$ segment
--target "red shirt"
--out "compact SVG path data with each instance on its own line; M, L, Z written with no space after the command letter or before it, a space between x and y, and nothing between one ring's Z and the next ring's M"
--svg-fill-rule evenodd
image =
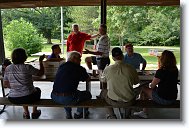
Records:
M74 34L74 32L73 32L68 36L67 43L67 52L71 51L75 51L73 50L80 52L82 56L82 53L85 41L88 40L92 39L91 38L91 35L85 34L87 33L79 32L77 33L79 34Z

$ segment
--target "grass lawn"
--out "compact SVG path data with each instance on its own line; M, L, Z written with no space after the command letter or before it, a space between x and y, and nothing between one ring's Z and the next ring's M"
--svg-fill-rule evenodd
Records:
M155 66L151 66L155 64L156 66L157 64L157 58L158 57L154 56L149 55L149 50L152 49L157 49L158 51L169 50L173 51L174 54L176 58L178 67L180 70L180 47L168 47L160 46L156 47L152 46L134 46L135 53L136 52L137 52L141 54L146 60L148 64L147 65L147 69L153 69L157 67L158 66L153 67ZM149 64L152 64L150 67Z
M167 50L165 49L170 50L172 50L176 57L177 61L178 67L180 66L180 47L172 47L156 46L158 47L152 46L134 46L134 51L141 54L146 60L147 62L147 68L145 69L157 69L157 58L158 57L149 55L149 50L152 49L156 49L160 51ZM44 44L44 46L42 50L42 52L51 52L51 48L52 44ZM90 54L84 54L82 55L82 59L81 63L84 64L85 62L85 57L90 56ZM6 57L10 57L11 53L11 52L7 50L5 51ZM64 44L64 54L60 56L63 57L67 58L66 57L66 47ZM28 60L31 60L35 58L39 58L37 57L28 57ZM111 64L115 63L114 62L112 59L112 57L110 54ZM93 47L89 45L88 46L87 44L87 48L90 49ZM62 47L61 45L61 49L63 49ZM60 42L55 42L58 43Z

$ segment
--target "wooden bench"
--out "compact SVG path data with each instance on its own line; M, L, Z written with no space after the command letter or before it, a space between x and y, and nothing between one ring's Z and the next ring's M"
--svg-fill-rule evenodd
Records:
M121 105L112 106L105 102L105 100L101 99L93 99L86 101L80 103L75 105L64 105L56 103L51 99L41 99L38 101L34 103L30 104L14 104L9 101L8 98L2 97L0 97L0 105L4 105L17 106L24 106L22 105L32 106L47 107L82 107L97 108L101 108L99 107L106 108L110 107L119 108L137 108L135 107L144 108L180 108L180 100L177 100L175 104L169 105L160 105L155 103L151 100L137 100L136 103L130 106L125 105L119 106Z
M35 106L33 105L40 107L74 107L80 107L97 108L119 108L119 114L121 115L120 108L124 108L126 111L126 108L180 108L180 100L177 100L175 104L169 105L161 105L157 104L150 100L137 100L136 103L130 106L124 105L119 105L113 106L108 104L105 100L101 99L93 99L79 103L75 105L64 105L56 103L51 99L41 99L38 101L34 103L30 104L14 104L9 101L8 98L4 97L0 97L0 105L4 105L4 109L6 105L13 106L25 106L23 105L30 106ZM120 116L122 117L120 118L125 118L125 116ZM2 113L4 111L3 109ZM84 117L85 119L85 114Z

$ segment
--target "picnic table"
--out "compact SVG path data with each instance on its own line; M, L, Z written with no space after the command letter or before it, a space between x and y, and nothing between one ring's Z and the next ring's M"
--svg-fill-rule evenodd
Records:
M140 84L134 85L134 88L136 88L142 85L141 84L141 83L146 84L150 83L154 77L156 70L146 70L144 71L138 71L139 81L140 79ZM90 79L91 77L90 81L86 81L86 90L91 92L91 82L94 81L99 81L99 75L97 74L96 76L92 76L91 74ZM38 76L33 76L33 80L36 81L45 81L54 82L54 78L53 77L49 78L48 78L44 75L40 77ZM5 97L8 95L4 93L6 92L5 91L3 85L3 78L1 74L0 77L0 78L2 90L3 97ZM0 112L1 114L4 110L6 105L4 105L3 109L0 110ZM179 74L178 80L180 81L180 76Z
M157 57L161 56L161 55L164 50L168 50L169 51L174 52L174 49L149 49L149 54L153 56L157 56Z
M51 55L51 52L40 52L36 53L30 55L32 56L41 56L45 54L47 56Z
M33 81L40 81L47 82L45 81L50 82L54 82L54 78L50 77L52 78L48 78L44 75L42 76L33 76ZM0 77L1 85L3 97L7 97L8 95L9 94L5 94L5 92L3 84L3 77L1 74ZM90 81L86 81L86 90L91 91ZM91 81L99 81L99 79L95 77L91 77ZM5 104L1 110L0 108L0 115L3 111L4 113L4 111L6 107L6 106Z
M161 55L164 50L168 50L172 52L174 52L174 49L150 49L149 52L150 55L153 56L157 57L158 63L158 69L160 66L160 59Z

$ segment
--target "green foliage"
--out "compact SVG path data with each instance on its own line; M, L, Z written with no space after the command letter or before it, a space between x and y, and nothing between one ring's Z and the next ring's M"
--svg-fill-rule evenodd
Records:
M150 8L148 15L149 18L151 23L143 29L141 33L140 34L140 39L141 44L153 45L153 46L157 45L164 46L170 46L179 45L180 33L180 19L178 13L179 15L179 9L177 8L167 8L167 11L171 12L168 15L168 12L165 13L165 8L155 8L151 9ZM176 15L171 13L175 13L175 11L177 11ZM175 15L174 16L174 17L171 16Z
M10 22L10 24L5 27L4 31L4 35L6 42L5 44L7 49L8 48L11 51L15 48L21 47L25 49L26 50L28 55L32 55L30 54L35 53L41 51L42 47L42 37L39 36L36 30L32 24L25 21L26 20L21 19L19 20L14 20Z
M33 24L37 29L39 33L43 35L43 37L47 39L47 43L52 43L51 40L53 38L60 39L61 37L61 23L61 11L60 7L46 7L40 8L42 7L38 7L36 8L32 8L14 9L7 9L2 11L3 26L5 27L10 22L13 20L18 20L21 18ZM64 20L63 18L64 27L67 27L68 22L71 22L71 19L67 16L69 15L68 11L68 7L63 7L63 12ZM65 33L68 33L67 30L64 30Z
M35 8L35 9L30 11L31 14L32 12L32 17L28 17L33 19L32 22L36 27L37 29L38 27L38 31L43 34L43 38L44 36L47 40L47 43L52 43L51 40L53 31L56 32L56 29L60 29L60 9L59 7L53 8L55 7L46 7L44 8Z
M95 6L74 6L69 8L70 16L73 20L74 21L70 23L70 30L73 30L71 29L71 25L72 23L76 23L80 26L80 30L88 33L96 33L98 29L98 28L95 27L99 27L99 23L98 22L98 26L94 25L95 24L94 22L96 18L98 18L99 15L98 10L99 12L99 7Z
M128 41L135 43L135 45L170 46L180 46L180 6L107 6L107 20L108 32L110 39L112 45L119 45ZM9 24L10 21L20 19L21 17L25 20L33 24L37 28L38 32L46 38L48 43L51 43L51 39L55 38L60 40L60 32L61 28L60 23L60 7L46 7L42 8L40 7L36 7L38 8L10 9L2 10L3 27ZM100 6L70 6L68 7L63 7L64 21L64 38L67 39L68 35L72 29L70 24L76 23L80 25L80 30L84 32L92 34L97 33L100 22Z
M119 38L121 38L126 42L127 40L134 43L137 43L137 45L150 45L154 46L158 45L167 46L179 45L180 43L180 8L178 7L148 7L126 6L128 7L120 6L109 6L107 9L107 20L108 28L111 39L112 45L116 45L120 42Z

